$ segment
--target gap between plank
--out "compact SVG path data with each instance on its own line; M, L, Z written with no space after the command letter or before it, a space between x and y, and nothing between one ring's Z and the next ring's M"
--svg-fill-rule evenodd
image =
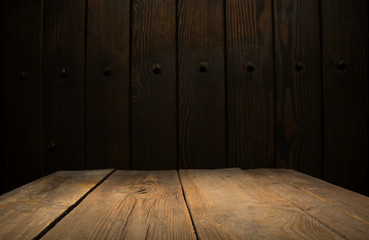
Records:
M72 205L65 210L61 215L54 220L44 229L36 236L32 239L34 240L38 240L40 239L49 231L60 221L76 207L92 192L99 186L107 179L117 170L115 169L114 169L103 178L94 186L88 191L78 200Z
M177 174L180 182L183 198L184 200L190 217L191 221L194 231L195 231L196 239L199 240L199 238L197 230L191 213L186 197L183 185L179 172L179 171L178 169Z

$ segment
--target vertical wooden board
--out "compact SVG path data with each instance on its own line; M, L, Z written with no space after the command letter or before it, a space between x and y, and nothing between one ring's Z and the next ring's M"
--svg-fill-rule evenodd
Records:
M193 0L178 0L178 98L179 164L179 168L218 168L226 166L225 101L224 43L225 40L224 31L224 0L205 0L201 1Z
M137 240L152 239L196 239L196 237L184 199L177 172L173 171L117 171L83 200L78 206L57 224L41 239L133 239Z
M0 6L0 14L1 18L0 23L0 50L1 54L0 67L0 89L1 107L0 111L1 121L0 132L2 140L0 167L0 194L39 177L43 174L42 145L42 122L41 113L42 109L41 100L41 23L41 1L37 0L20 0L18 1L1 1Z
M130 169L129 146L129 114L130 102L129 61L130 1L121 0L111 1L88 0L87 30L86 87L86 121L87 167L92 168L113 167L123 169Z
M98 184L106 178L112 172L113 171L110 169L105 170L78 171L58 172L37 180L0 196L0 222L1 228L0 235L0 239L39 239L38 235L65 214L86 194Z
M43 94L44 146L45 167L49 173L56 170L75 169L83 169L85 166L85 138L84 123L85 119L84 96L85 89L84 79L85 18L85 8L86 2L82 0L71 1L73 0L59 1L43 0ZM63 75L63 68L67 72Z
M363 194L369 194L369 185L368 124L368 27L368 2L364 0L355 1L343 0L322 0L322 7L323 75L324 140L324 179ZM345 64L340 64L341 60Z
M322 147L321 106L321 70L319 8L319 0L300 0L294 1L286 0L274 1L275 52L276 56L275 60L276 72L276 133L277 167L284 168L293 168L317 177L321 176Z
M271 1L267 0L258 1L254 0L226 0L227 58L228 125L228 167L254 168L261 167L275 167L275 162L274 155L275 151L274 146L274 77L272 12Z
M132 133L132 165L133 169L173 169L177 168L176 161L176 68L176 42L175 38L176 26L176 20L175 16L176 0L132 0L132 54L131 58L132 64L131 95Z

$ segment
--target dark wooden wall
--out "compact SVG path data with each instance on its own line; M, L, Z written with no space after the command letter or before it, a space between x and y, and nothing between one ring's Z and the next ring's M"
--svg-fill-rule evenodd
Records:
M0 193L57 170L106 168L135 169L220 168L231 167L254 168L292 168L364 194L369 194L368 120L368 2L363 0L139 0L16 0L0 2L0 48L1 54L0 77L0 143Z

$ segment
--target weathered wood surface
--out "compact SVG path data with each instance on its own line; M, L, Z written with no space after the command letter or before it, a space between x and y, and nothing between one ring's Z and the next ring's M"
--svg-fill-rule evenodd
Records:
M289 180L288 181L292 184L299 187L310 194L336 208L345 212L349 215L363 222L369 223L369 198L360 194L351 191L307 175L293 170L279 169L269 170L269 171L282 177Z
M0 239L30 239L35 237L45 239L266 239L366 239L369 234L369 198L293 170L279 169L261 169L243 170L236 169L200 170L180 170L179 177L176 171L117 171L111 174L112 170L104 170L69 172L58 172L17 189L0 197Z
M180 176L189 208L200 239L346 239L338 230L331 228L324 224L318 219L313 217L305 211L275 191L273 186L269 187L261 183L247 171L243 171L239 169L228 169L226 170L180 170ZM314 207L314 202L306 202L306 204ZM330 221L342 221L342 219L338 218Z
M367 239L369 235L369 219L368 215L369 211L369 198L356 194L342 188L339 194L337 191L337 187L323 181L289 170L282 171L268 170L251 170L246 173L255 178L261 187L268 188L276 193L297 207L305 213L329 229L335 232L343 239ZM358 213L359 208L362 213Z
M92 170L90 171L77 171L67 172L63 171L55 173L40 179L0 196L0 239L33 239L51 223L88 192L113 170Z
M183 197L181 186L176 171L117 171L112 175L92 193L77 207L45 235L43 239L196 239L193 227Z

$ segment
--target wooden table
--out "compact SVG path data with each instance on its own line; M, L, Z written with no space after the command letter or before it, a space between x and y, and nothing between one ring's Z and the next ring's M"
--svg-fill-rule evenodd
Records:
M239 169L160 171L125 171L108 169L101 170L57 172L0 196L0 239L187 239L363 239L369 239L369 198L306 175L293 170L271 169L243 170Z

